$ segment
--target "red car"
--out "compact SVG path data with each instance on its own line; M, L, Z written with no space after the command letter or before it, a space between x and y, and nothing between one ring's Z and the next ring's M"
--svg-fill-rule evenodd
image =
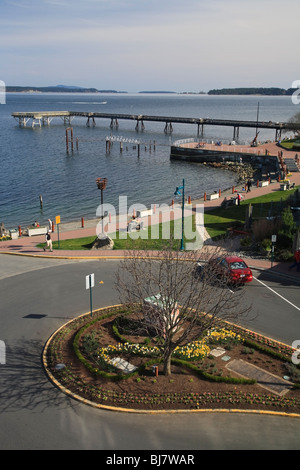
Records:
M214 259L209 262L214 265L214 269L216 269L216 274L228 276L228 281L234 283L242 283L251 282L253 278L252 271L245 262L240 258L236 256L228 256L224 258L219 257Z

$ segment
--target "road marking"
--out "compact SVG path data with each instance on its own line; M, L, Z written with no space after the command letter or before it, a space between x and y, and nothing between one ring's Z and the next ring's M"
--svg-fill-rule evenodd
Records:
M300 311L300 308L295 305L291 302L278 293L267 285L253 276L254 280L255 279L264 286L270 290L275 294L281 298L295 308L299 311Z

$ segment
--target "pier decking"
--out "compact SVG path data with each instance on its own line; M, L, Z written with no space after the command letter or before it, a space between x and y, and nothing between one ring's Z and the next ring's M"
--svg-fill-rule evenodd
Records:
M250 128L275 130L275 140L281 139L282 130L289 130L292 124L285 122L275 122L229 120L219 119L164 116L137 115L133 114L118 114L75 111L32 111L30 112L15 112L11 114L19 123L19 127L26 127L31 120L31 127L37 126L49 125L54 118L59 118L63 120L64 124L70 125L72 119L79 117L83 117L87 119L86 126L96 126L96 119L106 119L110 120L110 128L114 127L118 128L120 120L130 120L136 122L136 131L145 127L145 122L161 122L165 124L164 129L164 133L172 133L173 129L173 124L189 124L197 126L197 135L203 135L204 131L204 126L224 126L233 128L233 140L239 139L239 128ZM293 130L300 130L300 124L293 124Z

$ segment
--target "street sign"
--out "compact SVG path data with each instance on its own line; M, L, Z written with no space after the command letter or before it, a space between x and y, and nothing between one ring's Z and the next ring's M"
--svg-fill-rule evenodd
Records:
M271 263L271 267L273 267L274 255L275 248L274 244L276 243L277 237L276 235L272 235L271 239L272 243L272 252Z
M92 287L94 287L94 274L91 274L86 276L86 289L88 289Z
M59 231L60 220L60 216L56 216L57 233L58 235L58 249L60 248L60 244Z
M92 287L94 287L94 274L91 274L86 276L86 287L87 291L89 288L90 292L90 311L92 317L93 308L92 303L93 305L92 298Z

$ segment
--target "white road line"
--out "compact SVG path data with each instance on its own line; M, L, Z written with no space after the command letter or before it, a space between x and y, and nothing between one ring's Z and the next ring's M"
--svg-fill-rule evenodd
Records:
M300 311L300 308L295 305L281 295L264 283L256 278L256 277L253 276L254 279L270 290L275 294L281 298L292 306L299 311Z

